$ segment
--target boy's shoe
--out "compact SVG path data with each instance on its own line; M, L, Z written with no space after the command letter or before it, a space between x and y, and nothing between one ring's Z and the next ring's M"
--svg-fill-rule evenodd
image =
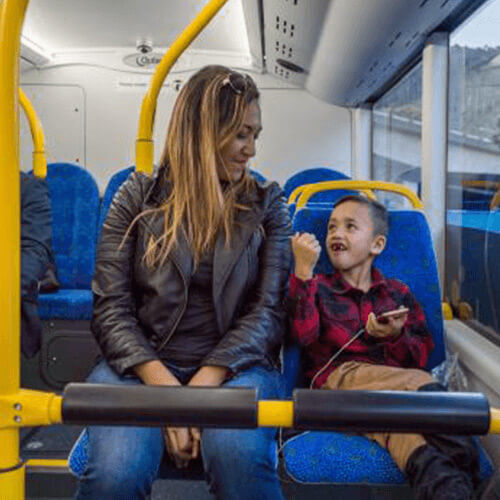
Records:
M415 450L410 457L407 464L406 469L410 484L414 490L416 500L471 500L475 497L472 482L468 475L459 469L451 459L433 447L428 445L424 445Z
M500 500L500 469L495 471L495 472L482 486L478 492L477 497L481 500Z

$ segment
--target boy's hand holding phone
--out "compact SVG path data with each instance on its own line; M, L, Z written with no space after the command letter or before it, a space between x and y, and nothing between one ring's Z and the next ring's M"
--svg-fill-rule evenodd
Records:
M313 271L321 252L321 245L313 234L305 233L297 233L291 238L292 250L294 255L295 267L294 272L297 277L302 280L306 280L313 277Z
M407 319L408 313L409 312L408 308L402 307L398 309L384 313L376 317L373 312L369 314L366 325L365 330L371 336L378 338L382 338L395 336L400 334L403 327Z

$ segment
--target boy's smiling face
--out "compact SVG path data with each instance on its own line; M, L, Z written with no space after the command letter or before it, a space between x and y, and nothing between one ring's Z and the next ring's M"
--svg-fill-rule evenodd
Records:
M374 235L374 227L370 212L370 208L362 203L354 201L346 201L335 208L330 217L326 241L327 252L331 262L336 269L342 272L351 272L357 268L363 268L371 265L374 257L384 249L386 240L385 236L379 235Z

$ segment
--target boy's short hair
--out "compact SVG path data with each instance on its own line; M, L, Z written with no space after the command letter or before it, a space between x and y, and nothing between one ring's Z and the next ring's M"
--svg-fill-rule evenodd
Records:
M374 230L374 235L382 235L387 237L389 226L389 216L386 207L380 203L367 197L367 196L359 194L345 195L334 203L334 209L343 203L350 201L353 201L364 205L368 207Z

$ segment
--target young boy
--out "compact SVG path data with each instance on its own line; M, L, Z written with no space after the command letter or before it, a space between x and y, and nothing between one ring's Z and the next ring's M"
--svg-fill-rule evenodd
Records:
M433 341L426 327L423 311L406 285L397 280L385 278L373 265L373 259L385 249L388 227L388 215L384 206L363 196L349 195L337 202L329 219L326 246L329 258L336 271L327 275L312 275L322 248L314 235L305 233L296 235L291 239L296 268L290 278L288 300L290 310L292 336L305 347L305 372L314 388L352 390L435 390L438 385L427 372L423 371L429 354L433 347ZM442 446L438 438L436 446L430 446L422 435L387 433L369 433L368 437L387 449L401 470L406 472L418 499L473 499L473 480L477 481L478 469L476 451L469 438L453 437L453 443ZM383 318L382 314L390 311L396 312Z

